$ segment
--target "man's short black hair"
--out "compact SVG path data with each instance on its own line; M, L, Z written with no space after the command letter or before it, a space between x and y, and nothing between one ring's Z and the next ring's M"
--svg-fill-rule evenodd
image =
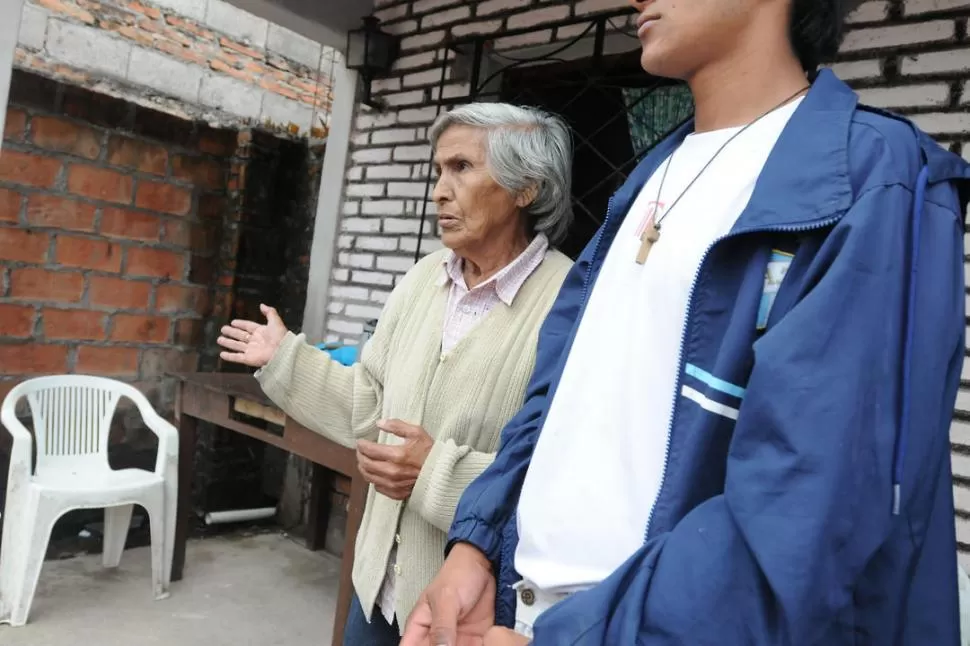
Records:
M790 37L795 52L805 70L811 72L823 63L831 62L837 54L844 35L845 17L859 4L859 0L792 0Z

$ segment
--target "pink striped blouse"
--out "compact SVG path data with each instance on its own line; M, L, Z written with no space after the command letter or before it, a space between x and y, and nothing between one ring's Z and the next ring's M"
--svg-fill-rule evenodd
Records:
M451 284L442 337L442 352L448 352L466 335L499 303L511 305L518 291L527 279L543 261L549 245L545 235L539 233L524 251L514 260L489 279L471 289L467 287L463 274L463 260L453 252L449 253L444 261L444 273L440 284Z

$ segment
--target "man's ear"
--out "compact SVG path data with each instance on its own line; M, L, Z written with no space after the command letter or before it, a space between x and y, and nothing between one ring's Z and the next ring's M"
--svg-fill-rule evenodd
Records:
M537 184L533 184L520 191L516 198L516 206L520 208L525 208L533 203L537 196L539 188Z

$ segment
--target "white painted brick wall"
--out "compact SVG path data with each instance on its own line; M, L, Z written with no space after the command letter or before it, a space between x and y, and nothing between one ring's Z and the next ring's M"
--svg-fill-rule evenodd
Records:
M568 17L571 11L571 7L567 6L552 6L510 16L507 20L507 29L520 29L550 22L560 21Z
M834 72L842 79L848 81L875 79L881 78L883 74L881 61L877 59L872 60L865 60L837 63L832 66Z
M384 305L387 301L390 295L389 291L376 290L372 290L370 294L370 301L377 304Z
M860 100L869 105L886 109L898 110L902 108L908 108L946 105L950 98L950 86L945 82L938 83L864 89L859 90Z
M873 49L878 49L908 45L952 41L955 37L956 29L955 22L951 20L941 20L917 24L910 24L886 27L875 27L865 28L850 32L845 39L842 50L846 52L852 52Z
M575 4L574 13L577 16L583 16L596 13L614 11L617 7L617 3L613 0L581 0Z
M382 255L377 258L377 269L390 272L397 274L406 273L414 264L414 259L410 256L396 256Z
M420 22L420 26L422 30L437 28L464 20L471 16L471 11L469 6L462 6L456 8L427 15L421 18Z
M412 50L424 48L441 44L445 40L447 33L444 29L432 31L426 33L418 34L402 38L400 45L402 51L406 52ZM407 31L412 34L412 29Z
M889 2L885 0L878 0L862 3L849 17L847 23L858 23L875 22L883 20L888 16L889 6Z
M952 49L903 57L901 68L902 73L906 75L921 75L956 72L970 73L970 54L967 47Z
M355 150L351 156L352 163L363 164L371 164L384 163L391 160L392 149L388 148L381 148L377 149L369 149Z
M378 319L382 311L380 307L369 306L352 304L348 304L345 311L346 315L350 317L368 319Z
M970 129L970 112L947 113L939 112L933 113L912 115L913 121L922 129L931 135L948 135L956 133L967 133Z
M386 187L382 184L347 184L345 191L345 197L352 198L379 197L384 195Z
M452 27L451 32L454 37L460 38L475 34L492 34L503 28L503 20L489 20L491 21L478 22L465 25L459 25Z
M964 9L970 8L970 0L908 0L904 5L904 13L907 15L916 15L933 12L949 10Z
M526 4L519 0L487 0L477 3L476 16L486 16L498 13L505 13L520 9Z
M364 169L368 180L405 179L412 177L412 167L407 165L389 165L369 166Z

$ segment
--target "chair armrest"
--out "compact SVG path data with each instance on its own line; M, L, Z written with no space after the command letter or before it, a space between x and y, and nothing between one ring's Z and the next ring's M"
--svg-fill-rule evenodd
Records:
M146 425L158 438L158 449L155 472L161 475L165 473L168 469L176 466L179 453L179 435L176 427L152 410L142 411L142 416Z
M9 518L17 518L21 512L30 482L33 476L33 437L16 416L16 403L22 396L15 387L4 400L0 410L0 421L12 437L7 482L4 514ZM13 523L7 522L4 526L4 533L12 532Z
M0 410L0 422L5 427L12 437L12 443L10 459L11 474L13 474L14 466L20 464L26 465L27 469L26 474L30 475L32 468L32 460L33 438L31 434L16 416L16 404L21 395L13 390L4 400Z

